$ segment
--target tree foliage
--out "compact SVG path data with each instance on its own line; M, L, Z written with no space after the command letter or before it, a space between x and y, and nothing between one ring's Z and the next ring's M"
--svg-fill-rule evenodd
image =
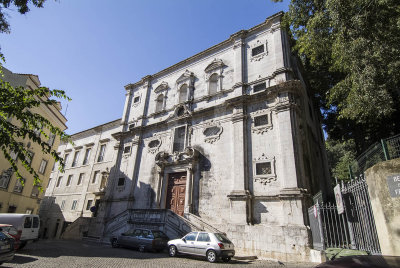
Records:
M8 82L0 78L0 148L8 161L16 173L18 179L22 178L16 162L20 161L25 169L34 176L34 185L40 185L40 180L37 173L30 165L32 158L26 145L23 141L29 138L29 141L40 145L42 152L51 155L55 160L61 164L60 167L63 168L64 164L62 160L58 155L56 149L52 149L52 142L48 142L57 135L64 141L68 140L69 136L58 127L53 126L51 122L40 114L32 111L42 105L48 106L57 104L56 100L49 98L54 97L70 100L62 90L51 90L46 87L40 87L35 89L27 88L20 86L14 87Z
M291 0L288 12L284 15L283 24L290 34L293 49L302 61L305 71L305 75L309 82L317 103L323 114L323 123L331 142L341 143L342 148L346 148L356 155L364 151L373 143L380 139L399 133L400 127L400 5L398 0ZM355 143L351 148L347 146L347 140Z
M0 0L0 32L5 33L9 33L10 31L10 27L9 23L7 19L7 13L4 12L4 10L12 10L13 7L17 8L17 11L22 14L28 13L30 9L29 6L30 4L36 7L41 8L46 0Z

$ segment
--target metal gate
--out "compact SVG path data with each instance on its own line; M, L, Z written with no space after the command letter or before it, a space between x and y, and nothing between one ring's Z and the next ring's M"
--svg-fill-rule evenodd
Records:
M341 190L344 206L344 213L338 214L337 208L335 204L328 203L316 204L308 210L311 230L313 239L313 245L314 249L323 250L327 248L334 247L363 250L375 254L380 254L381 252L374 219L370 202L367 185L363 177L359 177L357 180L353 180L348 183L342 183Z

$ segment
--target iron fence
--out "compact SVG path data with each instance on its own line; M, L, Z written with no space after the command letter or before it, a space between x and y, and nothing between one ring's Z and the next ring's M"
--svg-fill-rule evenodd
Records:
M343 183L341 188L344 208L344 213L339 214L336 205L331 203L321 204L317 203L308 210L311 230L313 239L313 245L314 249L323 250L327 248L343 248L363 250L375 254L380 254L381 252L374 219L368 193L367 185L363 177L359 178L348 183Z
M380 162L389 160L391 159L400 158L400 134L387 138L373 144L353 162L349 166L350 179L357 177L362 176L365 170Z

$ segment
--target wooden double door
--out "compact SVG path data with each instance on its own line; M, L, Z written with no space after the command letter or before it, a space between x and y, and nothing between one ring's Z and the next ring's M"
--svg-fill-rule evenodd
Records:
M167 191L166 204L166 208L171 210L175 213L183 217L185 201L186 185L186 172L181 172L179 173L173 173L169 174L168 181Z

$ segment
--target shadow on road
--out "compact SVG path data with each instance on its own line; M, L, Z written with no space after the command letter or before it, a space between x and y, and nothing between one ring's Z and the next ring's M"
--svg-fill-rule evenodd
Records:
M145 252L140 252L134 249L120 248L112 248L111 246L92 242L66 240L42 240L28 245L17 253L13 261L9 262L15 264L22 264L35 261L40 257L53 258L57 258L61 256L88 257L114 258L139 259L143 260L148 259L155 259L170 258L167 253L167 250L161 253ZM239 260L232 260L228 263L231 265L242 265L251 264L253 261ZM206 257L182 255L177 258L185 258L207 262L205 258Z

